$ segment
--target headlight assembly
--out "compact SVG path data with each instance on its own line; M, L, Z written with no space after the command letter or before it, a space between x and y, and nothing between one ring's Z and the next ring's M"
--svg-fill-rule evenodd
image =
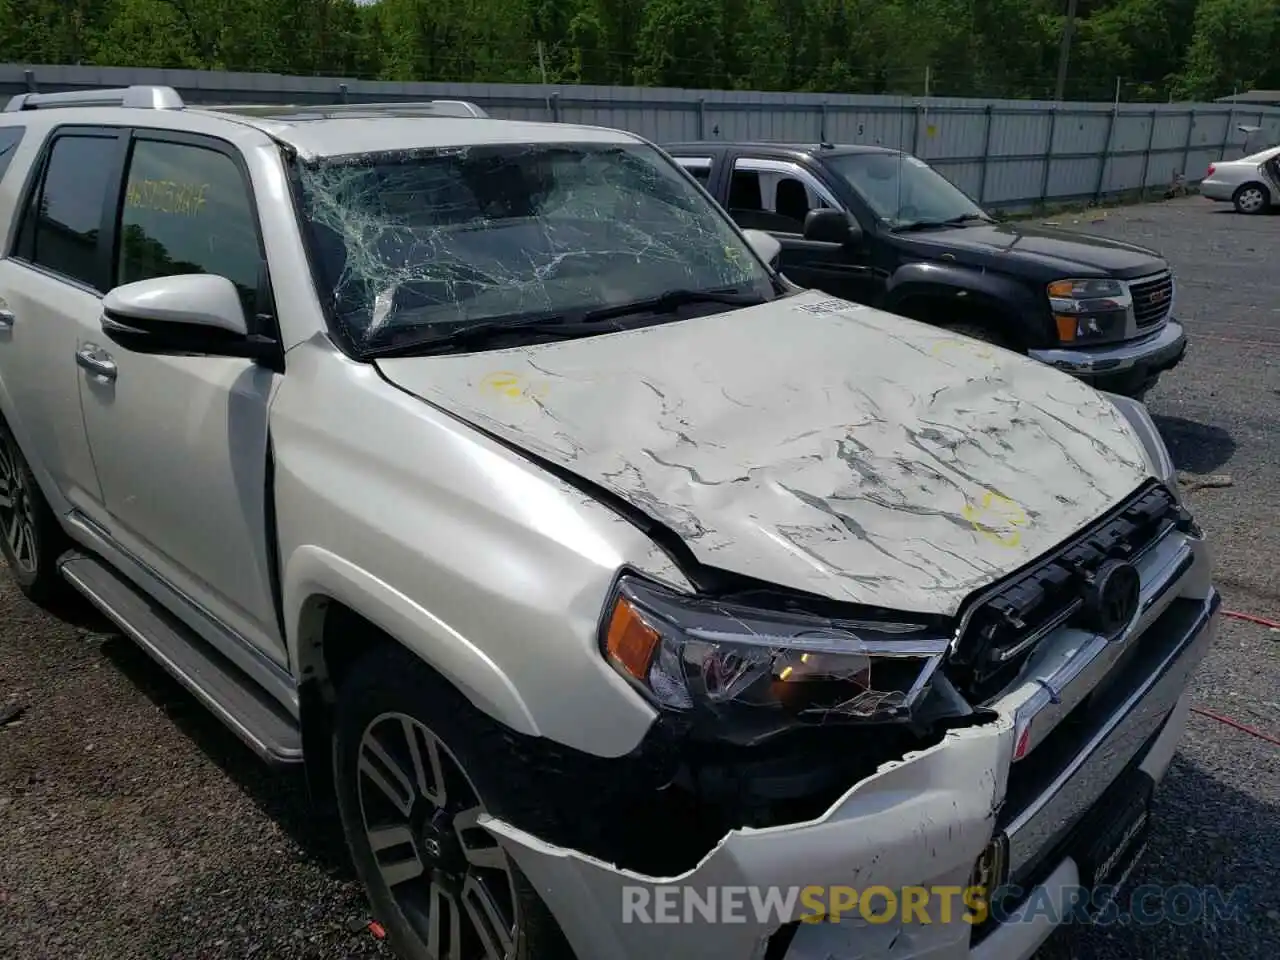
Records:
M1064 343L1099 342L1122 339L1126 333L1127 323L1132 307L1132 299L1124 282L1110 279L1064 279L1048 284L1046 290L1060 341Z
M719 734L745 741L755 741L795 726L844 722L880 723L907 721L950 644L940 627L917 623L829 619L804 613L762 610L726 602L678 594L630 575L621 577L602 625L601 647L609 663L661 709L683 715L694 723L713 723Z

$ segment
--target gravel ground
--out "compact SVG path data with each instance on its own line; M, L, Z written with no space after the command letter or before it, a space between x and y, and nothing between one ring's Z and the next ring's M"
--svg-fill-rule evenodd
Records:
M310 813L300 784L269 773L137 648L113 634L91 613L76 607L54 619L25 603L6 581L0 584L0 707L13 702L27 707L20 720L0 727L0 958L341 958L387 953L362 926L368 915L333 828ZM1230 608L1280 619L1280 589L1273 580L1280 533L1273 497L1280 488L1280 278L1274 251L1280 217L1238 217L1191 199L1110 211L1102 222L1057 218L1064 224L1157 247L1172 260L1180 280L1179 307L1193 341L1187 360L1150 395L1149 402L1182 470L1198 475L1228 475L1233 485L1192 491L1188 498L1217 544L1218 578ZM1248 888L1248 904L1235 922L1075 929L1044 950L1045 957L1130 958L1226 956L1239 960L1280 956L1280 895L1272 880L1280 870L1280 754L1274 746L1195 715L1158 801L1158 819L1149 853L1135 872L1135 882ZM1226 620L1218 643L1194 684L1197 703L1280 737L1276 632Z

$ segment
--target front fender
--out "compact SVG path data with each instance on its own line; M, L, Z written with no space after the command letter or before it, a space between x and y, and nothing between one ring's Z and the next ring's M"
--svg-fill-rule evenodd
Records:
M297 548L287 560L283 581L287 623L299 625L295 635L312 635L308 625L328 601L339 601L389 635L406 644L487 714L515 731L530 736L542 735L535 718L509 677L482 650L420 604L376 576L322 547L308 545Z
M290 660L304 676L325 665L316 656L326 600L342 603L422 659L487 715L517 732L541 737L598 757L621 757L634 749L651 727L657 712L608 664L599 649L599 623L619 568L636 567L666 582L679 583L680 573L644 533L584 491L571 488L530 461L385 381L375 367L347 359L319 336L288 352L289 372L273 402L271 430L276 461L275 492L283 603Z
M910 309L910 301L920 299L946 302L953 301L969 310L976 308L990 312L1000 330L1015 343L1025 346L1037 346L1052 340L1048 314L1029 288L1014 278L956 264L917 262L903 265L891 276L886 288L884 309L897 313Z

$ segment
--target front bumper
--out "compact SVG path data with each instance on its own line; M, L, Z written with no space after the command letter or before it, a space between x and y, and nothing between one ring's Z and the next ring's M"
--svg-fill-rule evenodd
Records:
M1177 366L1186 354L1187 340L1182 324L1170 319L1159 330L1130 341L1089 348L1062 348L1034 349L1027 352L1030 357L1068 373L1097 387L1114 393L1129 394L1145 389L1154 383L1160 374Z
M848 890L967 887L978 859L995 835L1004 836L1009 879L1061 903L1080 879L1071 836L1123 772L1139 769L1154 780L1162 778L1183 729L1186 684L1213 641L1219 598L1209 583L1207 551L1203 542L1177 535L1143 559L1143 611L1124 639L1111 641L1063 627L1043 642L1019 685L992 704L995 719L983 725L952 731L937 745L881 767L875 774L854 785L820 817L800 824L731 831L695 868L679 876L657 877L634 873L540 839L497 819L483 821L543 897L581 960L704 960L834 960L871 957L887 960L1026 960L1053 929L1039 896L1035 914L1020 922L1016 904L1004 922L976 930L961 906L946 916L929 906L930 923L898 915L879 923L846 911L840 923L795 923L814 911L814 900L831 903L834 889ZM1033 751L1014 763L1015 740L1033 742Z

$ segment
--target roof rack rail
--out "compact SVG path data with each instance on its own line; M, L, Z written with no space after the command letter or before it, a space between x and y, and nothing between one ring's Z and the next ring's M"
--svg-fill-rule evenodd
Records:
M386 116L459 117L483 119L489 118L489 114L476 104L467 100L439 100L397 101L362 103L315 104L242 104L201 106L200 109L229 114L284 120L318 119Z
M25 93L12 96L5 108L5 112L57 108L88 107L119 107L166 110L181 110L186 105L177 91L171 87L155 85L135 85L127 87L95 89L54 93Z

